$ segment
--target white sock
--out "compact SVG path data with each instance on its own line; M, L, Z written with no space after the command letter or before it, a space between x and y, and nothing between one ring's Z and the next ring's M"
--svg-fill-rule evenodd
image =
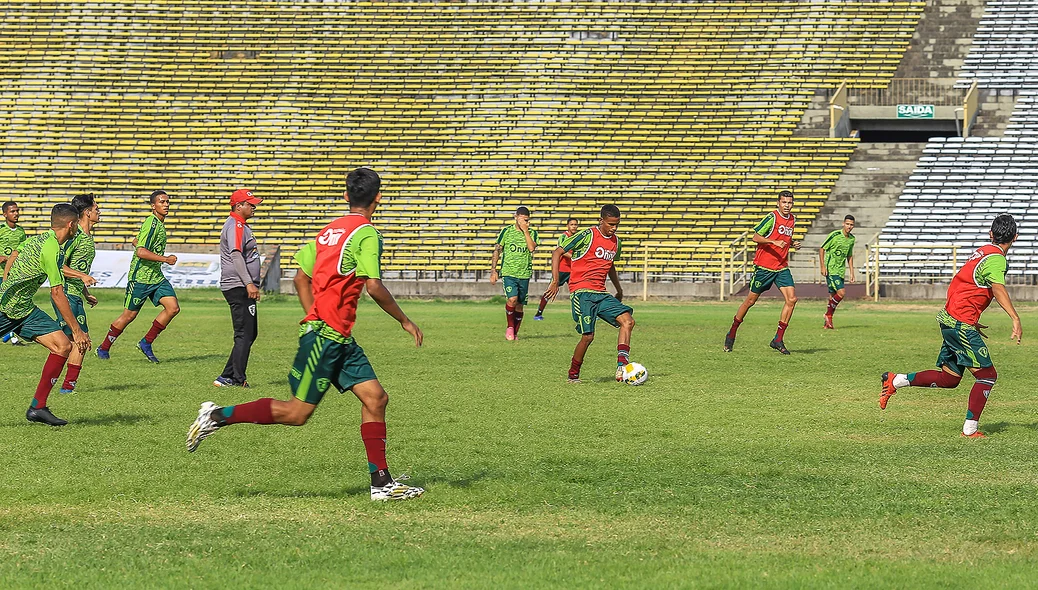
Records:
M978 428L978 420L965 420L963 427L963 434L967 435L971 435L977 432Z
M908 379L907 374L896 374L893 379L892 383L895 388L901 388L905 387L910 386L910 382Z

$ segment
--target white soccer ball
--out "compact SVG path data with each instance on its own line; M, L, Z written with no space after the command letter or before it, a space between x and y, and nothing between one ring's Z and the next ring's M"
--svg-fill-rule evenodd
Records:
M638 363L631 362L624 366L623 371L623 380L626 384L634 386L641 385L647 381L648 373L645 367Z

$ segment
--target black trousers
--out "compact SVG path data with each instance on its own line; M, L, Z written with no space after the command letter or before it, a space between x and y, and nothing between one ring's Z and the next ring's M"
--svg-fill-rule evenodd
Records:
M229 305L232 319L234 339L233 347L221 377L232 380L236 384L246 383L246 372L252 345L257 336L258 328L256 300L248 298L246 287L239 287L222 292Z

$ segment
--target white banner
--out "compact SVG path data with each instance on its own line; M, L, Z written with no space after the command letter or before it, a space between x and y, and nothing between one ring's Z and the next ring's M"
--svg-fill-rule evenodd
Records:
M163 264L161 269L174 288L211 287L218 287L221 273L220 257L216 254L182 254L170 252L178 257L177 263L172 266ZM98 250L89 274L98 281L96 287L103 288L125 288L133 251L116 251Z

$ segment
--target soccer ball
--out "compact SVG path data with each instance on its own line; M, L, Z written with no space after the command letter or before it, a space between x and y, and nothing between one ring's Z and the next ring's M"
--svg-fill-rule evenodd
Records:
M647 381L648 373L645 367L638 363L631 362L623 367L623 380L626 384L634 386L641 385Z

